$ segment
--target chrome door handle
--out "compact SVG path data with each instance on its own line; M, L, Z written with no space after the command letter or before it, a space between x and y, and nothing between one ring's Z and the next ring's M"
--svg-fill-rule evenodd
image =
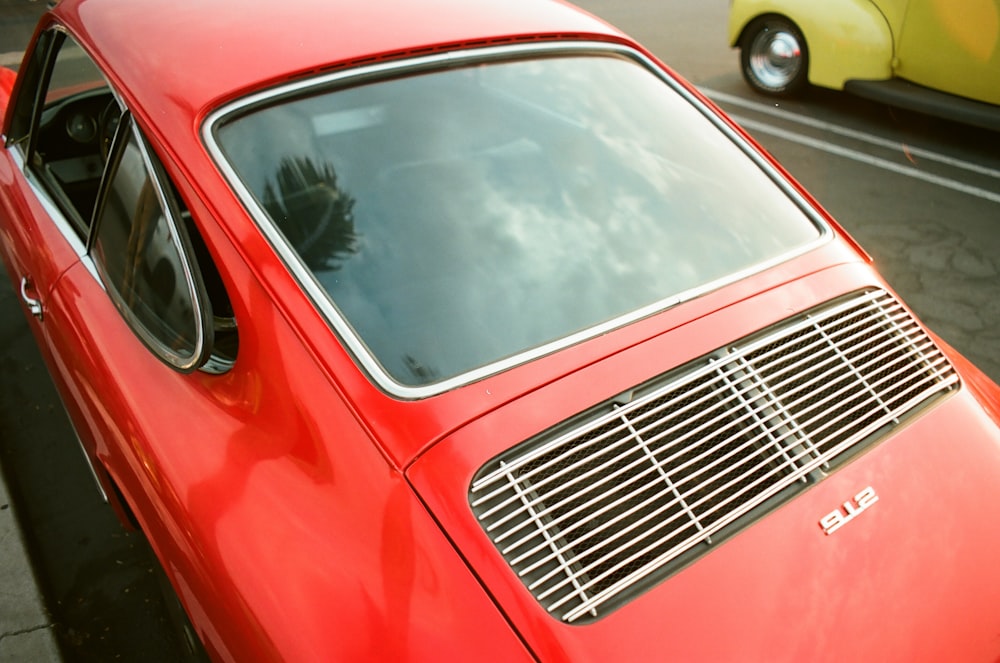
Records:
M27 291L31 286L30 282L27 277L22 277L20 287L21 298L27 307L32 315L41 320L43 316L42 304L40 300L34 299L28 295Z

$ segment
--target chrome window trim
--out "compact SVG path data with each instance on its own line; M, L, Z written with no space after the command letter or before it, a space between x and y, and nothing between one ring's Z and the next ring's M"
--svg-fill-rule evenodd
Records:
M554 42L515 44L460 50L375 64L321 75L268 89L226 104L210 113L202 125L202 138L211 157L256 224L308 296L377 386L399 399L424 399L461 387L619 328L755 274L808 252L829 241L833 235L831 228L816 211L751 144L719 118L713 111L645 55L625 45L592 41ZM704 285L663 299L614 319L438 382L416 387L399 383L386 371L337 308L335 303L285 239L228 162L216 138L216 128L232 117L255 107L298 95L310 90L339 85L353 85L388 77L454 66L465 66L482 62L511 60L531 56L572 55L610 55L629 58L661 79L720 130L758 166L803 212L820 232L816 239L794 250Z
M17 167L21 172L36 198L42 206L46 214L66 240L81 260L86 254L86 246L84 240L80 238L74 226L62 211L39 180L37 175L26 165L22 148L18 143L8 148L14 162Z
M91 55L60 25L53 25L46 31L73 40L101 75L108 90L121 109L123 116L128 115L129 129L135 137L146 173L151 180L166 221L171 227L172 242L180 255L185 280L192 304L197 332L194 352L190 361L174 361L176 355L149 333L128 314L122 313L123 320L147 348L171 367L183 371L193 371L205 365L210 367L207 372L222 373L227 369L207 351L206 317L189 252L180 240L177 220L166 195L160 169L154 166L149 145L120 94ZM26 151L34 148L34 140L41 112L41 103L58 56L58 51L53 52L53 42L48 45L46 55L46 70L42 83L33 93L33 117L31 130L26 136L29 140L19 140L6 146L16 167L21 173L47 216L70 246L83 266L120 312L124 307L115 289L107 287L106 276L91 252L99 222L105 189L112 184L108 182L109 164L105 164L99 184L100 198L95 204L88 219L84 219L86 236L81 238L77 228L53 198L38 175L27 163ZM112 154L119 147L114 143L108 153ZM106 502L103 489L97 481Z
M130 123L130 128L135 138L142 157L144 166L153 185L166 222L170 227L172 235L172 243L178 252L192 306L192 310L196 331L196 338L191 360L184 366L172 365L181 370L195 370L205 363L211 354L206 333L209 324L203 305L203 289L199 278L195 275L190 248L181 241L181 233L179 220L175 214L175 205L169 201L162 181L160 167L154 164L146 138L133 118ZM131 117L131 112L126 109L126 113ZM113 182L108 182L107 187L111 186Z
M124 147L121 142L129 140L128 133L136 141L146 175L152 183L166 223L170 226L172 244L179 255L188 294L191 300L196 333L192 352L188 359L175 352L163 343L140 322L136 319L116 288L110 285L110 279L99 261L90 257L98 276L99 280L127 324L146 347L165 363L180 372L194 372L210 357L206 334L207 323L198 281L194 275L189 252L180 239L177 221L165 194L158 170L153 164L145 138L127 108L123 113L120 129L116 133L111 149L113 163L106 165L102 180L100 197L95 207L95 215L90 231L88 244L92 247L99 232L103 209L108 191L112 188L119 168Z

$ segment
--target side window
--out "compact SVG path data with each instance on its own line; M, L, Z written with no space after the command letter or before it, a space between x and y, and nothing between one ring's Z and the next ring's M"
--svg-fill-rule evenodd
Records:
M206 322L213 318L199 273L190 262L192 251L185 232L175 225L176 210L169 210L168 201L151 172L152 168L138 134L128 119L122 121L114 153L92 243L91 255L100 274L120 311L146 345L165 362L182 371L189 371L199 367L210 356L212 331Z
M19 82L7 142L23 152L28 169L58 207L86 248L108 293L136 335L163 361L181 371L225 372L234 364L238 347L236 321L224 284L207 248L173 184L92 59L75 40L58 27L41 34Z
M92 60L72 38L60 32L52 32L48 40L52 42L49 58L51 65L43 74L34 101L37 108L30 117L28 136L28 164L65 214L81 238L86 237L97 198L111 137L118 119L117 105L106 81ZM23 120L19 111L18 124Z
M46 70L50 48L57 33L50 31L41 34L36 41L31 55L18 75L18 89L10 106L12 115L7 141L7 145L21 145L25 150L31 131L31 126L38 97Z
M72 37L61 33L58 42L58 49L44 96L43 107L48 108L61 100L94 90L108 91L107 85L99 70L87 54Z

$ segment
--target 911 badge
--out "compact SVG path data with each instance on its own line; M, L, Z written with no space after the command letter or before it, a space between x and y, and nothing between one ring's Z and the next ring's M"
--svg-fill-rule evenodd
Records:
M826 535L830 535L860 515L877 502L879 498L873 487L869 486L858 493L850 500L843 503L842 507L835 510L820 519L819 524Z

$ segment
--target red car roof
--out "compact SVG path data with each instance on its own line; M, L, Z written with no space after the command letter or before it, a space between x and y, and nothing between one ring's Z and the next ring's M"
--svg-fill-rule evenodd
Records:
M63 0L52 13L80 38L82 44L114 77L113 84L137 106L143 107L151 120L168 112L185 111L199 118L221 102L291 77L362 61L463 45L481 45L496 41L562 37L618 40L622 35L599 20L559 0L373 0L224 0L118 1L112 0Z

